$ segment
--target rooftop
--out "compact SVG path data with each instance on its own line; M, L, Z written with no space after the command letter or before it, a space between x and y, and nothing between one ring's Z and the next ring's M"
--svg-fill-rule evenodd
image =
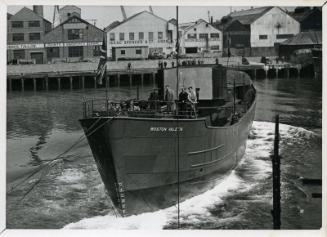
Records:
M283 45L311 45L322 44L322 32L320 31L310 31L308 32L302 32L287 40L281 43Z

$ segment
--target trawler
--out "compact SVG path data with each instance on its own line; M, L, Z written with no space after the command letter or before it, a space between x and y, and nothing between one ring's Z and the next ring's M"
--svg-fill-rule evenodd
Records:
M162 68L158 70L158 95L147 100L110 101L109 99L84 101L84 116L80 121L86 135L100 174L114 206L118 209L122 216L127 216L156 210L174 205L188 198L199 194L214 187L220 179L236 167L245 152L247 140L255 114L256 98L256 91L250 78L246 73L229 69L221 65L203 65L179 66L172 68ZM181 101L177 99L181 88L190 86L196 89L197 103ZM174 101L165 101L165 89L167 85L174 88Z

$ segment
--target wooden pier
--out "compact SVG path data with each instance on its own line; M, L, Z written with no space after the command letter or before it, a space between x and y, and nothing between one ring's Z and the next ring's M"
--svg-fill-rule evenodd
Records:
M53 64L31 65L7 65L7 87L8 91L43 90L54 90L71 89L69 90L103 87L107 85L110 87L129 87L138 86L142 88L144 86L157 86L157 78L156 74L158 69L158 61L152 60L142 61L132 62L132 67L129 69L126 62L108 62L107 65L108 70L105 79L101 86L97 83L95 78L97 63L84 62L76 63L63 63ZM243 71L249 74L253 79L260 78L299 78L301 75L301 68L299 65L281 64L272 64L266 65L258 63L247 65L234 62L229 63L228 67ZM211 58L201 62L204 64L215 64L215 59ZM171 67L174 60L163 60L168 62L168 67ZM223 65L227 65L226 60L219 60Z

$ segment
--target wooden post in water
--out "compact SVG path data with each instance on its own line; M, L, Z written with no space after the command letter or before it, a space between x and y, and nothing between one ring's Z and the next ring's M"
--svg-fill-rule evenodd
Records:
M85 76L83 76L81 77L82 83L82 88L84 91L85 87Z
M33 90L36 91L36 78L33 78Z
M272 174L273 178L273 210L271 211L273 218L273 228L276 229L280 229L281 227L281 222L280 215L281 211L280 200L281 199L280 194L280 166L279 145L279 115L277 114L275 118L275 130L274 149L274 153L272 159L272 166L273 170Z
M95 75L94 77L94 87L96 90L97 86L97 79Z
M153 88L157 87L156 86L155 79L155 74L153 71L152 76Z
M24 78L21 78L21 91L24 92Z
M49 81L48 76L45 77L45 81L46 91L50 90L49 89Z
M12 79L7 80L9 81L9 91L12 91Z
M57 78L58 86L58 90L62 89L61 88L61 78L59 77Z
M144 85L144 73L141 73L141 86L143 89Z
M133 74L129 73L129 87L132 88L132 75Z
M73 77L72 76L69 78L70 82L70 90L74 89L73 88Z
M120 88L120 74L117 74L117 87Z

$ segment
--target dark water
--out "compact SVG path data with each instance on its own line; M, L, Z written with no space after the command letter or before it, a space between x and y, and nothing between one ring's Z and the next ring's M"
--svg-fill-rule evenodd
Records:
M83 115L81 103L84 98L104 97L104 90L99 90L38 93L29 92L8 94L7 117L7 190L14 190L7 195L7 228L92 228L127 229L151 229L176 228L176 207L126 218L117 217L107 196L88 145L85 140L67 155L65 160L59 160L49 169L44 169L26 182L12 189L27 172L32 172L44 160L53 158L71 146L83 133L77 120ZM279 113L281 117L280 131L281 135L282 177L282 229L315 229L321 227L321 199L311 199L311 192L321 192L321 187L310 187L301 185L300 177L321 178L321 135L322 101L321 82L312 80L279 79L277 80L260 80L254 81L259 95L255 120L248 142L246 154L239 166L212 190L181 203L181 226L186 229L271 229L272 189L270 153L272 149L274 127L273 120L275 113ZM111 89L110 98L126 98L135 97L137 91ZM142 96L148 95L149 91L143 91Z

